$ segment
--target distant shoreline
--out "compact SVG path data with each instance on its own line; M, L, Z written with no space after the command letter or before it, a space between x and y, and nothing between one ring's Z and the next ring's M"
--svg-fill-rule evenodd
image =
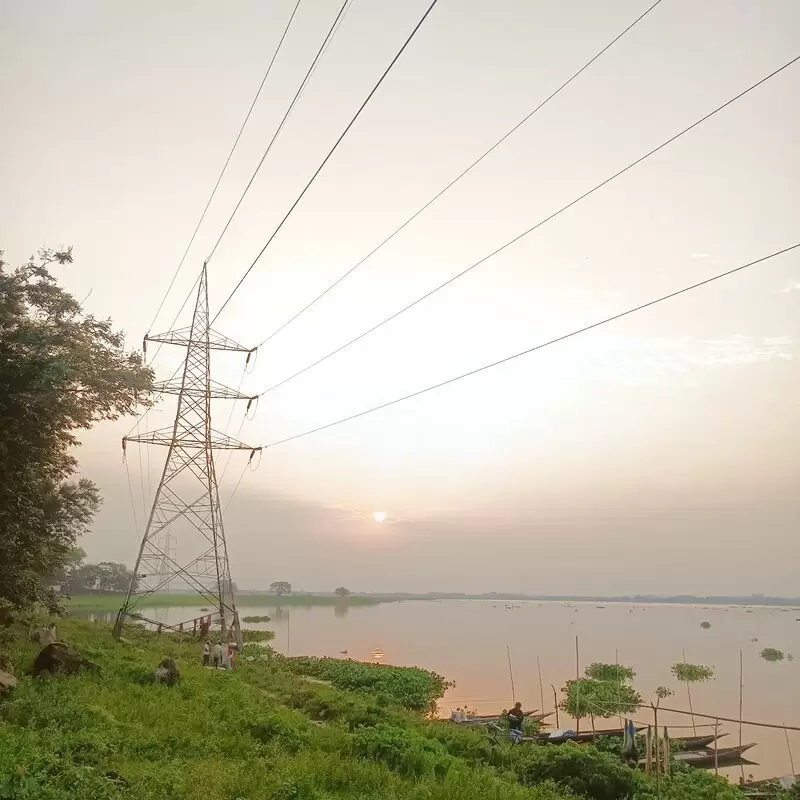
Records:
M711 596L707 597L687 595L667 596L607 596L499 594L426 593L422 594L405 593L367 594L353 593L344 599L329 593L297 593L280 596L268 593L240 592L236 595L237 607L332 606L338 605L365 606L408 601L467 600L500 603L525 602L574 603L650 605L724 606L800 608L800 598L790 598L766 596ZM72 610L95 611L117 611L125 597L121 594L98 594L64 597L66 607ZM204 607L209 603L196 594L155 594L141 605L148 607Z
M409 600L477 600L497 602L588 602L601 604L610 603L621 603L639 605L649 605L662 604L712 606L713 605L754 607L759 606L800 607L800 598L791 598L761 595L743 596L695 596L691 595L657 596L634 595L622 596L566 595L561 596L500 593L468 594L456 593L436 593L414 594L409 593L383 594L376 593L357 596L381 598L381 602Z
M358 606L367 606L394 601L364 596L351 596L343 599L333 595L296 594L279 596L272 594L254 594L236 594L236 605L240 608L256 607L311 606L333 606L337 605ZM125 594L101 594L76 595L64 599L67 610L94 611L118 611L124 600ZM208 600L196 594L155 594L141 603L141 608L186 607L210 607Z

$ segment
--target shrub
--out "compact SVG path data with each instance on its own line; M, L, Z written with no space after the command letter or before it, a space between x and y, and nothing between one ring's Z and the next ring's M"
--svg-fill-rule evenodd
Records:
M515 768L521 784L533 786L549 780L567 788L576 794L592 800L618 800L632 795L637 785L637 777L635 772L621 763L618 758L603 752L592 746L568 743L560 746L531 747L518 761Z
M761 658L767 661L771 662L775 662L783 660L785 656L783 652L775 648L764 648L760 653Z

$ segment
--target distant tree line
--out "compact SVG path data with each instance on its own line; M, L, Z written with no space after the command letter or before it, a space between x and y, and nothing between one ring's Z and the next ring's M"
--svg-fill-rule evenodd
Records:
M114 593L123 593L128 590L133 573L123 564L112 562L84 563L87 554L79 547L73 547L66 563L50 579L50 587L62 595L75 595L97 593L109 594Z

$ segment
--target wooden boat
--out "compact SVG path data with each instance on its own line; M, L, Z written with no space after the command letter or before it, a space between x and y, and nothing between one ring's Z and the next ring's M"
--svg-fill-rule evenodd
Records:
M700 736L692 735L674 737L670 735L670 741L680 744L683 751L694 751L708 748L720 738L727 735L725 732L718 735L712 734Z
M497 724L503 719L503 715L483 715L463 719L462 721L454 724L466 726L475 726ZM545 719L551 716L555 712L539 712L537 713L532 713L523 718L525 721L536 722L541 722Z
M620 728L609 728L577 733L569 730L558 730L545 733L541 733L531 738L543 743L556 744L562 744L569 741L580 743L587 743L595 741L598 738L603 736L616 737L622 737L624 734L624 729ZM636 728L637 732L644 730L642 726Z
M800 785L800 773L797 774L750 781L740 782L739 787L744 794L748 797L755 798L770 798L777 797L779 791L783 791L791 788Z
M699 751L680 752L674 755L674 759L688 766L708 769L713 768L717 765L722 766L734 766L747 761L742 758L744 752L757 745L755 743L749 743L744 745L725 748L707 749ZM639 765L645 764L643 758Z

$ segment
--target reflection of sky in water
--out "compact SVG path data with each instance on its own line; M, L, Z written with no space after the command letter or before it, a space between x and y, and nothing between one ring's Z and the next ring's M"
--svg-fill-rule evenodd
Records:
M763 647L774 647L800 656L800 611L758 608L749 613L741 608L655 605L630 611L629 605L577 603L570 608L557 603L526 602L513 609L488 601L422 601L366 606L263 607L240 609L240 615L270 615L270 623L243 624L245 628L275 630L274 648L285 653L340 657L344 650L350 658L374 662L376 650L384 663L422 666L457 682L440 704L443 712L465 704L481 713L496 712L511 702L506 645L510 647L517 698L528 708L553 709L553 685L558 689L575 674L575 636L579 636L581 666L597 661L614 662L617 651L620 662L636 669L635 685L647 702L658 685L673 687L676 693L661 703L668 708L688 709L686 691L671 675L670 666L681 659L682 648L688 661L715 667L715 680L692 686L694 711L737 718L739 697L739 649L743 651L744 676L743 717L748 720L800 725L800 659L769 664L758 656ZM758 777L788 773L790 768L783 731L744 726L743 741L760 743L747 756L761 765L744 768ZM142 609L145 615L162 622L177 622L201 615L199 608ZM690 718L660 711L659 725L690 725ZM734 723L721 723L725 746L738 743L738 728ZM800 760L800 732L788 734L796 760ZM542 666L543 705L537 675L537 656ZM652 714L641 711L641 720L652 723ZM714 725L712 720L697 719L698 725ZM700 628L703 621L711 622L711 629ZM741 772L729 769L734 778ZM562 728L567 720L560 714Z

